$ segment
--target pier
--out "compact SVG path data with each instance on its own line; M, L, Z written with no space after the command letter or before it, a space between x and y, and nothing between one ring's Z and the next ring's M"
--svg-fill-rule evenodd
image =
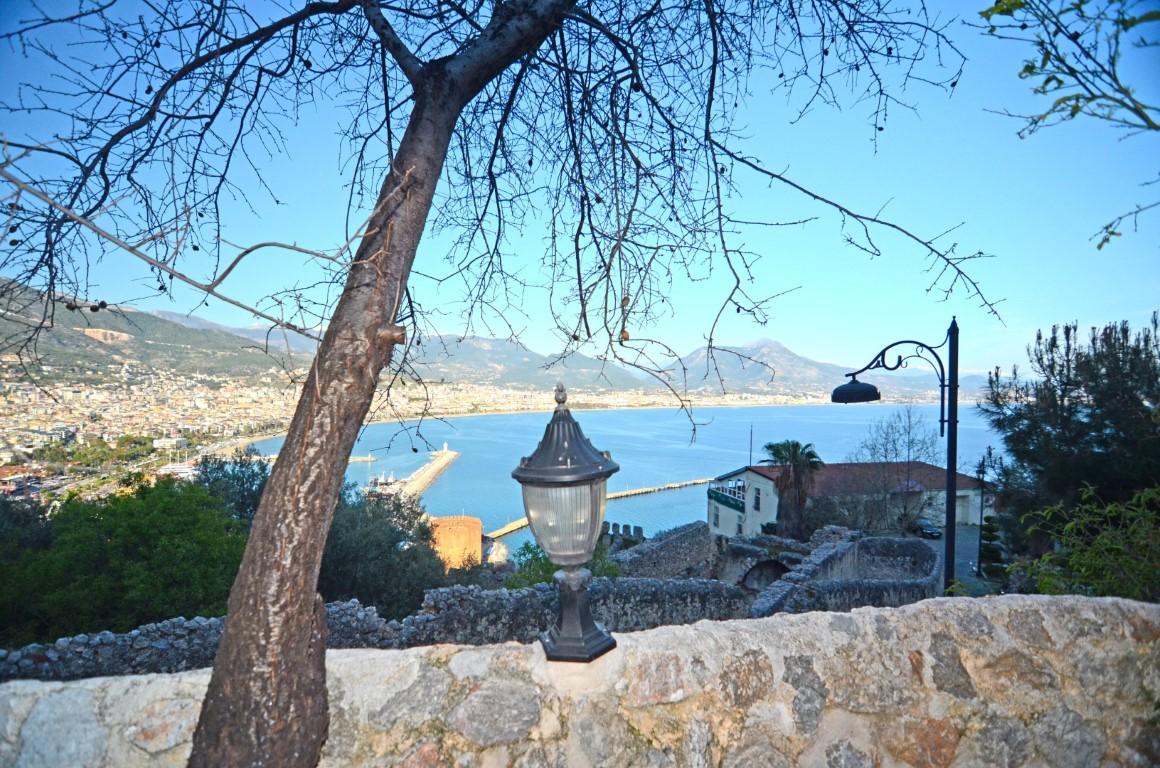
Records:
M701 478L658 485L609 493L606 497L608 501L624 498L679 489L692 486L708 484L715 478ZM526 516L510 522L498 529L487 534L488 538L497 539L527 527L528 523Z
M444 444L443 449L432 452L430 461L412 474L403 482L402 493L416 497L421 496L459 456L459 452L451 450Z

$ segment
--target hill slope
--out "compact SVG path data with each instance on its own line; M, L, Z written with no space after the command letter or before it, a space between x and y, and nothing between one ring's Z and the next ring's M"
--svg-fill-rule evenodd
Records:
M623 369L580 354L574 354L563 361L555 362L553 357L539 354L512 341L471 337L434 336L425 338L423 346L418 348L411 363L415 371L426 380L551 389L557 381L563 381L570 386L601 390L641 389L645 385Z
M110 365L133 364L161 371L232 376L253 375L286 365L301 365L305 359L263 354L254 341L225 331L209 328L195 329L148 313L112 307L94 313L83 308L72 311L57 303L52 327L41 330L30 350L36 362L62 374L70 370L103 368ZM19 350L43 311L42 297L25 289L0 306L0 354L9 359Z
M795 397L828 398L833 388L847 381L846 374L860 366L844 366L812 360L795 353L779 342L764 339L738 347L728 347L716 350L711 359L706 348L697 349L682 357L685 381L691 391L712 391L745 392ZM858 379L876 384L887 399L912 398L932 399L938 397L938 380L922 362L914 362L909 369L896 372L877 371L861 374ZM960 379L960 399L963 403L975 398L980 388L986 384L985 377L970 375ZM673 364L667 371L673 382L680 382L682 374L680 365Z

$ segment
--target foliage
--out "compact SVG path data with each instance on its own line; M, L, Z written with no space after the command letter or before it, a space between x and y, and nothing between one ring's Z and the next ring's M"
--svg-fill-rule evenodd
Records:
M1017 567L1034 579L1038 591L1049 594L1079 593L1100 596L1115 596L1160 603L1160 486L1142 490L1126 501L1105 504L1098 499L1093 489L1085 488L1081 495L1081 503L1070 509L1057 505L1047 509L1036 519L1035 526L1058 543L1058 550Z
M197 463L197 473L195 481L224 502L234 518L249 523L256 512L264 488L270 473L269 463L259 457L258 452L252 445L243 450L239 448L230 459L214 456L202 456Z
M989 515L984 518L980 528L979 569L987 579L1001 579L1007 571L1004 565L1005 556L1000 541L1000 531L994 515Z
M970 591L965 583L956 578L944 590L944 595L948 597L966 597L970 596Z
M1081 489L1089 485L1098 498L1111 502L1125 501L1140 490L1160 484L1160 339L1157 316L1154 312L1150 327L1133 335L1125 321L1091 331L1087 345L1080 342L1076 324L1053 327L1049 335L1039 333L1029 353L1035 378L1023 380L1016 369L1008 379L994 371L980 409L1002 438L1009 461L995 462L1001 527L1014 529L1016 520L1023 530L1022 536L1005 536L1007 545L1018 551L1024 543L1036 556L1051 547L1047 527L1037 527L1039 509L1055 506L1065 511L1079 500Z
M17 559L23 551L45 549L52 543L52 532L47 513L47 509L34 499L18 498L0 494L0 564L9 563Z
M795 440L785 440L775 443L767 443L762 447L769 457L761 462L781 467L782 471L775 481L779 496L778 511L778 535L793 538L804 539L804 516L809 494L813 487L814 475L825 465L811 443L803 444Z
M375 606L385 618L403 618L421 605L424 590L444 585L444 568L432 545L432 533L419 504L407 497L392 495L370 499L363 497L348 484L338 503L323 556L318 588L326 601L357 599L363 604Z
M0 175L20 199L6 210L10 249L0 253L0 270L44 289L49 301L16 351L32 351L36 331L52 325L55 313L104 310L89 269L115 248L134 256L161 295L180 282L276 325L322 338L288 436L284 459L265 490L274 514L258 519L240 577L190 755L192 765L317 762L326 730L323 649L305 640L312 627L314 569L323 553L323 528L340 493L342 460L373 399L382 369L406 370L410 343L440 304L407 283L410 275L434 277L438 285L462 284L467 324L519 309L529 270L513 268L525 226L541 216L549 231L532 273L545 275L553 322L567 354L586 344L661 376L651 352L667 350L640 331L668 313L670 278L700 279L714 270L731 276L718 294L719 309L763 320L778 288L755 278L742 230L750 228L733 174L780 184L841 220L845 237L870 254L882 253L875 236L900 237L935 264L932 282L947 291L960 288L994 310L964 269L972 255L801 187L745 149L742 103L762 79L792 98L797 115L838 99L848 85L868 113L866 134L876 138L906 85L926 82L953 88L963 59L925 8L862 0L833 3L655 3L650 0L529 0L471 5L381 0L254 4L228 0L143 5L110 0L57 15L33 5L3 38L29 59L7 109L10 134L32 136L28 143L11 142ZM347 218L320 239L343 244L327 254L285 242L233 247L226 239L237 200L276 194L278 172L265 160L281 155L301 109L320 109L340 125L340 153L348 170ZM238 283L238 262L270 257L285 280L260 299ZM416 259L425 229L445 233L453 244L447 271ZM318 266L310 276L297 276L299 265ZM78 67L75 49L91 56ZM275 514L298 524L277 526Z
M536 543L529 541L523 543L512 556L518 570L504 581L504 586L510 589L528 587L541 583L552 583L554 575L560 569ZM616 563L609 559L606 545L602 542L598 542L592 560L584 566L596 577L619 577L620 570Z
M84 632L104 630L126 631L142 624L180 615L221 615L245 545L245 531L222 511L219 502L198 486L166 479L151 485L140 485L130 495L115 495L99 501L67 500L48 520L52 536L49 547L25 550L13 560L0 561L0 643L11 646Z
M1132 133L1160 130L1160 103L1149 102L1138 84L1127 83L1122 74L1132 69L1123 65L1124 54L1138 53L1142 72L1154 65L1149 52L1160 44L1160 11L1151 0L999 0L980 13L987 24L986 31L996 38L1015 41L1032 49L1018 76L1035 83L1034 93L1049 100L1044 111L1029 115L1015 115L1025 122L1019 136L1024 137L1044 128L1082 117L1096 119ZM1114 238L1122 235L1121 226L1127 220L1134 225L1140 213L1160 207L1160 201L1141 204L1101 226L1096 247L1100 250Z
M118 437L115 445L111 446L102 441L92 441L85 444L54 442L37 449L33 455L36 460L56 464L70 464L86 467L103 467L113 463L123 463L137 461L153 453L152 438L133 435L123 435Z
M916 462L937 463L940 457L940 437L913 405L908 405L871 424L864 439L848 458L849 462L904 463Z
M1121 79L1119 67L1124 50L1149 48L1159 43L1160 12L1152 3L1139 0L999 0L979 14L989 25L988 34L1006 39L1019 39L1033 46L1036 54L1025 61L1019 77L1037 82L1034 92L1052 99L1044 112L1029 117L1021 135L1027 135L1043 127L1085 116L1103 120L1119 127L1135 130L1160 130L1160 104L1150 104L1141 100L1139 92ZM1128 47L1121 38L1129 32Z

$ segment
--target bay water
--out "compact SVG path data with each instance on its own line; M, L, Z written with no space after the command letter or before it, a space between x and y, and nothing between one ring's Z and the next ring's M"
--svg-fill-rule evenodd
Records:
M717 476L750 464L750 427L753 435L753 464L765 457L762 444L790 439L813 444L823 461L844 462L866 436L870 426L904 406L888 404L820 405L696 408L692 419L677 409L573 410L574 416L593 445L611 453L622 469L608 480L609 492ZM470 515L481 519L485 533L523 516L521 490L510 474L522 457L532 454L543 434L550 412L455 417L418 423L383 422L365 426L352 455L375 457L375 462L351 462L346 478L364 488L372 477L393 475L401 479L425 464L431 450L446 446L462 454L421 497L424 508L433 516ZM647 535L706 517L706 485L609 501L605 520L642 527ZM960 404L958 452L960 471L970 474L989 444L998 452L1002 443L971 403ZM938 404L914 406L932 430L938 430ZM262 454L276 454L285 438L279 436L254 444ZM512 551L531 537L527 529L503 540ZM945 439L938 450L945 453Z

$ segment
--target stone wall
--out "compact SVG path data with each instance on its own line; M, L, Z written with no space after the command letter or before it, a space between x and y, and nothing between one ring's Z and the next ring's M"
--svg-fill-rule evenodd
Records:
M750 617L757 618L783 612L800 613L817 610L828 611L846 611L859 606L899 606L936 596L941 593L941 569L939 559L933 550L919 539L874 538L860 539L853 535L820 545L778 581L771 584L755 598L750 609Z
M858 539L859 533L836 528L823 530L814 549L781 578L756 596L736 585L708 579L663 579L642 578L594 579L590 592L594 617L614 631L637 631L659 626L817 610L846 611L861 605L897 606L939 595L938 557L918 539ZM388 621L354 601L327 605L330 648L404 648L442 643L483 644L510 641L531 642L554 621L558 598L554 587L543 585L519 590L452 587L428 591L418 612L400 621ZM211 665L222 629L221 618L187 620L179 617L118 634L102 631L0 653L0 680L23 678L67 680L93 676L185 671ZM690 561L716 549L706 523L700 522L677 528L664 536L622 553L628 570L650 572L688 572ZM750 567L768 554L766 549L731 541L732 554L723 559Z
M1154 719L1160 690L1160 606L1115 599L1009 596L987 599L936 599L898 609L859 609L843 615L818 613L664 628L618 636L619 647L591 664L548 663L539 645L436 646L396 651L363 650L331 651L327 658L331 721L322 766L640 766L805 766L846 767L1051 766L1055 768L1160 765L1160 732ZM184 765L209 673L199 672L60 682L13 681L0 685L0 766L93 768Z
M510 641L531 642L556 619L557 593L554 586L540 585L520 590L483 590L477 587L452 587L427 591L421 609L401 622L383 620L373 607L362 607L357 601L327 604L329 648L402 648L443 643L482 644ZM119 634L104 632L61 639L50 645L35 644L11 652L0 650L0 680L23 678L67 680L95 676L184 671L211 665L221 633L222 618L187 620L179 617ZM594 578L590 591L594 617L614 631L635 631L671 624L739 618L748 614L749 597L742 589L715 581L691 579L671 581L628 578L610 579Z
M708 577L716 553L713 538L707 522L699 521L671 529L642 544L614 554L609 558L619 566L622 576L660 579Z

